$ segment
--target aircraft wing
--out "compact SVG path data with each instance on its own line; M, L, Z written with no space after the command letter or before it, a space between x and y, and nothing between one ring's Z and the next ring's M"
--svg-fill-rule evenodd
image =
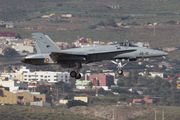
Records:
M56 62L60 59L63 60L74 60L72 59L77 60L86 60L85 57L92 54L99 54L103 53L102 54L106 53L117 52L122 52L126 51L131 52L129 51L134 51L137 49L125 49L123 50L113 50L99 51L92 51L85 53L87 52L76 52L70 51L72 52L68 51L66 51L60 52L62 51L58 52L53 52L49 55L54 62Z

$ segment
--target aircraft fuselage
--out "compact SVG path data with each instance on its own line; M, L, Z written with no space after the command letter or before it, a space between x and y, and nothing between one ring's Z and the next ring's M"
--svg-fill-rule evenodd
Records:
M61 52L71 52L69 53L78 52L82 52L88 55L86 56L77 56L67 55L63 55L59 57L57 62L53 62L53 61L50 56L50 53L41 54L37 54L29 55L22 59L21 61L25 63L37 65L54 65L59 64L57 65L63 64L61 65L66 65L66 67L70 67L70 64L69 66L65 64L76 63L87 63L106 60L121 59L119 60L123 59L131 61L135 60L139 58L144 58L157 57L164 56L168 53L162 52L164 51L155 50L147 48L141 47L131 47L112 45L106 45L104 46L97 46L82 48L75 48L71 49L61 50Z

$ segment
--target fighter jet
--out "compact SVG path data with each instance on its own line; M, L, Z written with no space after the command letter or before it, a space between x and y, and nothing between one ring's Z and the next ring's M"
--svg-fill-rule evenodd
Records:
M63 50L60 49L48 36L41 33L32 33L32 37L35 41L35 45L37 52L37 54L32 54L22 58L21 62L29 64L38 65L61 65L61 67L66 68L73 68L75 69L70 72L70 76L79 79L81 78L80 69L82 68L82 64L86 64L105 60L110 60L115 64L117 64L117 72L120 76L123 72L122 67L126 65L125 63L123 66L122 62L127 60L128 61L134 61L138 59L138 58L142 58L159 57L168 55L168 53L162 51L156 50L151 49L143 47L139 47L131 43L127 42L122 42L109 45L102 45L89 47L81 48L75 48Z

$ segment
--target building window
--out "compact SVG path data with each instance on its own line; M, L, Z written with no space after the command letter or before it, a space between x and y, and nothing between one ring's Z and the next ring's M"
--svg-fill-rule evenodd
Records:
M24 77L27 77L27 75L24 75Z
M31 77L31 75L28 76Z
M44 77L47 78L47 76Z
M59 76L55 76L53 77L57 77Z
M48 77L50 77L49 75Z
M40 76L43 77L43 75Z
M54 81L58 81L58 79L54 79Z

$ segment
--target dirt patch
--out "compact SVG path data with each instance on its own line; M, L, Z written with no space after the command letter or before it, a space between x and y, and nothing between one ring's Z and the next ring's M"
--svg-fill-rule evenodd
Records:
M112 105L114 106L92 106L88 107L84 106L78 106L70 108L70 111L76 113L80 113L96 116L108 119L109 120L113 120L114 117L114 120L126 120L128 118L132 118L136 116L143 115L149 113L154 112L155 109L157 109L157 107L140 107L124 106L118 106Z

